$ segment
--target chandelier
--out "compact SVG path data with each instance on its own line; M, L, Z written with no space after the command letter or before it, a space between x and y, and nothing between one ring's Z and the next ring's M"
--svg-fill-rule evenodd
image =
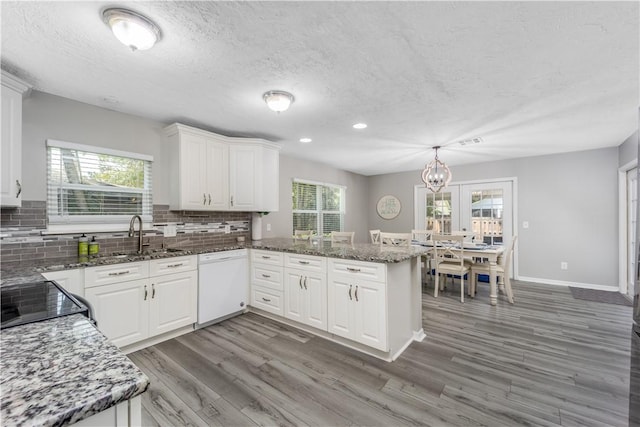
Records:
M448 185L452 178L451 170L438 158L438 150L441 146L434 146L435 153L435 157L425 168L422 172L422 179L428 189L435 193L437 193Z

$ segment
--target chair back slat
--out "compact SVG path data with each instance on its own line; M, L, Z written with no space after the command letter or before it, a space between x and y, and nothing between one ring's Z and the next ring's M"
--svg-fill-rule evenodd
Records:
M380 232L380 245L392 246L399 247L411 247L411 233L392 233Z
M377 229L373 230L369 230L371 242L373 244L378 244L380 239L380 234L381 230Z
M335 232L331 232L331 243L335 243L352 244L354 243L354 240L355 232L339 232L333 231Z

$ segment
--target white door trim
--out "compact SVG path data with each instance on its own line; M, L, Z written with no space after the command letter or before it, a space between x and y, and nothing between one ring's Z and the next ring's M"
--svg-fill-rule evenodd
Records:
M618 168L618 196L619 194L618 219L619 228L618 247L619 258L618 274L619 292L626 295L627 291L627 284L626 280L628 267L627 262L628 258L627 251L627 172L632 169L638 166L638 158Z

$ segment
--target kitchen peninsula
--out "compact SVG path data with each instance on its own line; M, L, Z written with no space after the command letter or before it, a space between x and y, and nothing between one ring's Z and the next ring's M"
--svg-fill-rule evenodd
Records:
M257 313L300 328L314 334L388 361L394 360L414 341L422 341L425 337L422 325L421 268L420 258L429 250L421 247L388 247L377 244L337 244L321 239L303 240L287 238L275 238L253 243L251 261L251 292L250 305Z

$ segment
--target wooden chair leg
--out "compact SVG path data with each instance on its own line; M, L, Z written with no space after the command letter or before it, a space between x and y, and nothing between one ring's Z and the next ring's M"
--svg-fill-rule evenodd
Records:
M461 295L461 303L464 303L464 275L461 275L460 277Z
M437 270L436 269L435 276L435 280L434 293L434 297L438 298L439 284L439 276L440 276Z
M505 288L508 300L511 304L515 304L514 303L513 293L511 285L511 281L509 277L505 277L504 282L505 280Z

